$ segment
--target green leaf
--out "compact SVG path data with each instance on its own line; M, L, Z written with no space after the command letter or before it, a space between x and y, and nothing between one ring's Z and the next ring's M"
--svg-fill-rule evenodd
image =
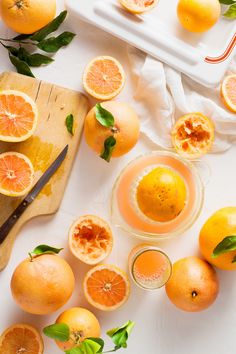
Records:
M43 40L38 43L38 48L46 52L50 53L54 53L58 51L61 48L68 45L73 39L75 36L75 34L71 32L64 32L57 37L53 37L46 39Z
M19 49L16 48L12 46L5 46L4 44L4 47L8 50L11 55L12 53L12 55L17 57L19 52Z
M230 19L236 19L236 3L232 5L231 5L228 10L224 13L224 16Z
M66 354L94 354L101 353L101 346L98 342L99 338L96 338L96 340L89 338L91 339L87 339L82 342L79 347L76 347L69 350L65 351Z
M221 4L230 5L235 3L236 1L234 0L219 0Z
M75 347L69 350L66 350L65 353L68 354L84 354L84 352L82 348L80 347Z
M211 257L214 258L216 258L221 255L232 251L236 250L236 236L234 235L232 236L228 236L223 239L215 248L213 252Z
M100 103L97 103L95 107L95 112L96 118L99 123L105 127L113 127L115 122L114 117L109 111L102 107Z
M38 67L42 65L46 65L54 61L52 58L41 54L35 53L36 54L31 54L24 49L26 48L21 47L20 48L18 51L18 58L21 60L25 61L29 66L34 67Z
M68 132L72 135L74 135L74 116L71 114L67 116L66 119L66 125Z
M55 32L60 26L64 21L67 15L67 11L63 11L52 21L46 26L40 30L36 32L28 37L29 38L33 41L35 41L39 42L43 40L51 33Z
M43 65L47 65L53 62L55 60L50 57L37 53L33 54L31 54L31 55L27 57L26 62L27 62L29 66L34 67L39 67Z
M130 334L135 324L134 322L130 321L129 321L122 326L108 331L107 334L112 340L116 347L115 346L115 350L117 350L121 348L127 348L127 341Z
M104 143L104 149L100 156L100 157L108 162L110 162L111 156L113 151L116 144L116 139L112 136L111 136L107 138Z
M27 76L34 77L33 73L31 72L30 68L27 63L12 55L9 55L10 60L12 64L16 67L18 73L22 74Z
M104 340L102 338L98 338L90 337L88 338L86 338L93 341L99 344L100 346L100 348L98 352L96 353L102 353L104 346Z
M54 324L46 327L43 329L43 333L48 337L61 342L65 342L69 340L70 338L70 329L68 325L63 323L57 323L59 324Z
M30 253L31 257L33 255L52 254L57 254L62 250L64 249L62 248L56 248L46 245L40 245L37 247L31 252Z
M64 21L67 15L67 11L63 11L54 19L47 25L38 31L35 32L31 34L20 34L13 38L13 40L19 41L27 39L32 39L30 40L35 41L39 42L46 38L49 34L55 32L60 26Z

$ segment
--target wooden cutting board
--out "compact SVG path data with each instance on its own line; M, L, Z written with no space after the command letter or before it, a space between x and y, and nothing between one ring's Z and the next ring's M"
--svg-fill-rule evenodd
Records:
M41 176L50 165L65 146L69 144L69 150L66 158L62 165L36 199L21 217L6 239L0 246L0 271L7 265L11 252L14 241L19 230L28 220L40 215L46 215L55 213L59 208L78 147L82 131L84 119L89 107L87 98L80 93L32 78L10 72L6 72L0 75L0 90L12 89L23 91L36 101L39 111L39 120L36 132L33 137L24 142L18 143L8 143L0 142L0 152L11 151L15 151L23 153L31 159L35 169L35 182ZM7 219L21 201L19 198L11 198L0 195L0 225ZM73 137L68 132L65 124L65 120L68 114L73 114L75 122L75 132Z

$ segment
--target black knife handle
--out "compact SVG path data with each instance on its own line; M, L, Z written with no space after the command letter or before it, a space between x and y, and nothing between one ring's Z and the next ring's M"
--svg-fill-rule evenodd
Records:
M13 227L27 208L31 202L26 200L23 200L10 216L3 224L0 228L0 244L2 244Z

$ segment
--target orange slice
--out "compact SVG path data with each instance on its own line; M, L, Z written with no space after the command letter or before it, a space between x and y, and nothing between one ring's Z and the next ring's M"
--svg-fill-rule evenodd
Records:
M190 113L180 118L176 123L171 133L172 137L172 142L174 147L179 154L186 158L194 159L199 157L207 153L212 147L214 140L214 126L212 121L207 117L200 113Z
M0 338L0 353L5 354L42 354L44 350L43 340L41 336L35 328L29 325L25 324L15 324L10 327L4 331Z
M83 82L84 88L87 92L89 94L95 98L101 100L109 100L117 96L121 91L125 83L125 74L123 68L119 62L115 58L108 56L100 56L92 60L87 66L84 73L83 78Z
M34 173L34 169L32 164L28 157L22 154L15 152L8 152L0 154L0 193L8 196L15 197L19 197L25 195L30 189L32 185L33 181Z
M125 9L134 14L139 14L143 13L152 9L157 5L158 1L159 0L119 0L121 4Z
M86 298L88 302L96 308L105 311L111 311L117 309L123 305L127 300L129 296L130 292L130 286L128 278L126 274L122 270L115 266L111 265L98 265L90 270L85 277L83 286Z
M228 109L234 112L236 112L236 75L229 75L231 76L227 76L223 81L221 87L221 96L223 100L224 103Z
M69 233L69 245L70 249L74 256L83 262L92 265L96 264L104 260L110 253L112 249L113 243L112 231L107 223L102 219L96 216L92 215L85 215L76 220L71 227Z
M33 135L37 125L38 117L38 111L37 107L35 103L29 96L22 92L13 90L9 90L0 92L0 140L8 142L19 142L24 141Z

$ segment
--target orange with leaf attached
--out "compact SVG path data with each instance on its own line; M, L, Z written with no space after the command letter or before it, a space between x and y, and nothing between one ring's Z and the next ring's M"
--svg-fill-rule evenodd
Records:
M140 129L140 125L138 117L136 113L128 104L116 101L107 101L93 107L88 114L85 120L85 124L84 129L86 142L94 151L101 155L104 151L104 145L105 141L113 136L116 142L112 149L111 153L111 157L119 157L129 152L136 144L138 140L139 136ZM101 107L100 111L104 112L103 108L114 117L114 124L108 127L103 125L98 121L97 117L97 113L98 107Z
M199 241L200 250L205 259L210 263L221 269L226 270L236 270L236 207L225 207L215 212L206 222L203 226L200 232Z
M34 314L42 315L51 313L56 311L68 301L74 289L75 281L74 275L70 266L66 261L57 255L53 254L44 254L33 257L30 257L26 259L18 265L13 274L11 281L11 287L12 295L17 304L25 311Z

